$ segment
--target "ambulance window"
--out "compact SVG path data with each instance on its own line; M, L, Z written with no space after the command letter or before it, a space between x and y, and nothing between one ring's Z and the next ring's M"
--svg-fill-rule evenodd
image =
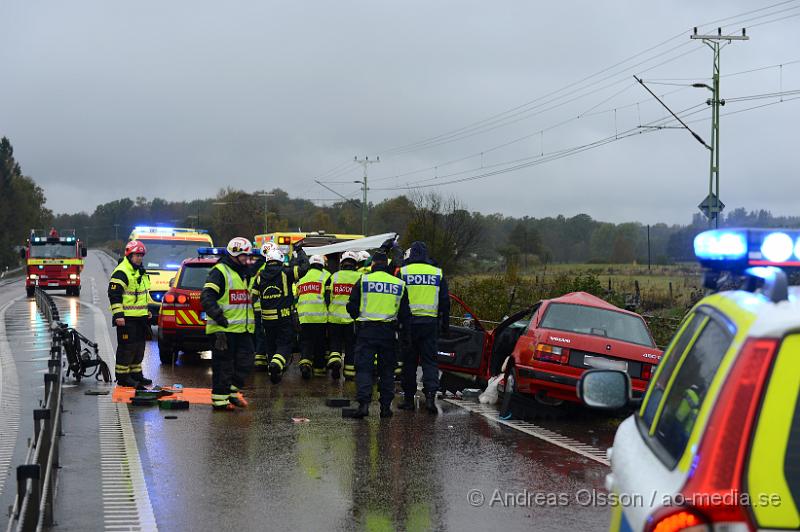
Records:
M664 356L660 362L661 369L657 379L652 385L652 391L644 410L642 417L648 431L653 421L656 413L671 375L681 356L686 349L690 341L697 331L705 316L700 314L695 313L688 318L689 322L686 326L681 335L674 337L667 349Z
M733 338L729 329L715 320L710 319L687 355L678 372L665 400L662 412L655 431L654 437L661 445L672 462L669 466L673 468L685 450L696 419L702 405L708 389Z

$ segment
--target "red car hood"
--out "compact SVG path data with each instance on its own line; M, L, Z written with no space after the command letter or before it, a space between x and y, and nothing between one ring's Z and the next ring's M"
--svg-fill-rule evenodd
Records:
M655 347L650 347L614 339L598 336L582 334L550 329L536 329L536 342L556 346L564 347L574 350L584 351L633 361L657 364L663 354L661 350Z

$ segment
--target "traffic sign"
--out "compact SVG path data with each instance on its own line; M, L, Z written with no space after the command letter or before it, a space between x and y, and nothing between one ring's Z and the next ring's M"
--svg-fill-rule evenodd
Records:
M719 200L715 194L711 193L697 206L700 210L707 218L712 219L716 218L720 212L722 212L725 207L724 203L720 200Z

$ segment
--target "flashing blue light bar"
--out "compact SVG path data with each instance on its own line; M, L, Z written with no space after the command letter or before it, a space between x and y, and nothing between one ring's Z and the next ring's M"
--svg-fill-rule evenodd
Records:
M226 248L218 247L201 247L196 249L199 256L203 257L209 255L216 255L214 256L224 255L226 252Z
M783 268L800 268L800 230L776 229L716 229L702 232L695 237L694 242L695 255L701 264L712 269L741 270L754 266L773 266Z

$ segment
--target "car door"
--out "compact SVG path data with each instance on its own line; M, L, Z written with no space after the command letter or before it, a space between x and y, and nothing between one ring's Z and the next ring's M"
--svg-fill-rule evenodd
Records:
M489 355L487 351L487 339L491 335L469 307L457 296L450 294L451 301L450 326L447 334L439 334L436 359L441 371L451 371L473 375L479 375L484 357Z

